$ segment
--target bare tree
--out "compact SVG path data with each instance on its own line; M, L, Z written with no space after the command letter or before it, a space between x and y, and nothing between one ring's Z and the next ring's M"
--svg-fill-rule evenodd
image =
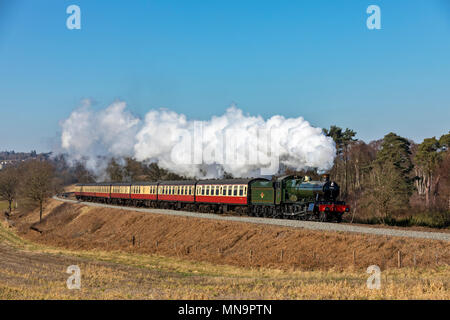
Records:
M39 205L40 213L40 223L42 220L43 206L46 200L55 192L54 179L54 168L52 164L46 161L33 160L27 162L22 166L23 174L23 193L28 198Z
M0 198L4 199L4 200L8 201L9 207L9 215L12 211L12 203L16 198L18 190L19 182L18 170L14 167L7 167L0 171Z
M362 199L366 207L370 207L376 211L380 220L384 223L391 218L391 213L394 211L408 208L409 194L409 189L400 172L392 163L387 162L383 164L375 163L371 173L369 182Z

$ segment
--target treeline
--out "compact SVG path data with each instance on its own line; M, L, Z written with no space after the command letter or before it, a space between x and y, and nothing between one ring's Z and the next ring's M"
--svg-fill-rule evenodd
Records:
M30 152L16 152L12 150L13 151L0 151L0 160L23 161L21 160L38 159L44 160L48 159L51 155L51 153L42 153L38 154L34 149Z
M5 213L8 217L12 212L15 203L20 199L22 206L37 206L40 210L40 219L42 219L43 208L45 201L53 195L61 191L63 186L56 172L54 164L47 160L32 160L21 162L16 165L12 165L5 168L0 171L0 199L8 201L8 212Z
M77 183L87 183L94 182L100 178L88 170L83 162L79 162L74 165L69 165L69 163L64 155L59 155L51 157L46 154L38 154L33 157L16 162L3 168L0 172L0 200L8 201L8 210L7 215L11 214L18 200L21 207L38 207L40 212L40 219L42 219L43 206L48 199L53 195L62 192L65 186L71 185ZM179 180L184 178L159 167L156 163L146 164L137 161L131 158L123 159L110 159L106 169L106 178L101 180L122 182L139 181Z
M420 225L436 227L450 227L450 133L444 134L438 138L434 137L425 139L422 143L418 144L394 133L387 134L383 139L366 143L355 138L356 132L350 129L343 129L332 125L329 129L324 129L324 133L335 141L337 149L337 153L333 168L330 173L332 179L337 181L341 187L341 197L352 205L352 212L349 218L355 222L380 222L397 225Z

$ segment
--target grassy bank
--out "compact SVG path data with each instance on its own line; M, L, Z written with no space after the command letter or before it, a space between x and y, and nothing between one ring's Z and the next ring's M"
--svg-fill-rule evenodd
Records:
M34 243L20 237L3 223L0 228L0 299L230 299L421 299L450 299L449 287L450 267L393 269L382 271L380 290L371 290L366 287L367 275L364 270L351 270L337 271L332 269L325 271L282 270L261 268L243 268L182 259L154 254L141 254L118 251L86 250L70 250ZM65 273L66 267L73 264L80 266L82 277L82 290L68 290L65 284L69 275Z

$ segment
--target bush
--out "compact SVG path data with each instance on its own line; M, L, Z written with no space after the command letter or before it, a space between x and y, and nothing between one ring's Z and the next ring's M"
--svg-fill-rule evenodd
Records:
M378 217L370 217L362 219L357 219L353 222L359 223L372 224L379 224L384 222L385 225L394 226L404 227L419 226L426 227L443 229L444 228L450 228L450 211L444 211L440 212L421 212L410 216L402 217L392 217L386 218L381 221L382 219Z

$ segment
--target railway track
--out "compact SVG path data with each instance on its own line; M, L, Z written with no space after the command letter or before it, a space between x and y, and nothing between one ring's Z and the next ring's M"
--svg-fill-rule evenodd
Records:
M392 237L404 237L445 241L450 242L450 233L417 231L386 228L377 228L361 226L357 225L307 221L278 219L235 216L227 216L215 214L201 213L183 211L148 208L142 208L122 206L80 201L68 199L63 199L55 196L54 199L60 201L97 207L118 209L150 213L171 215L200 218L216 220L244 222L248 223L272 225L288 227L301 228L315 230L356 233Z

